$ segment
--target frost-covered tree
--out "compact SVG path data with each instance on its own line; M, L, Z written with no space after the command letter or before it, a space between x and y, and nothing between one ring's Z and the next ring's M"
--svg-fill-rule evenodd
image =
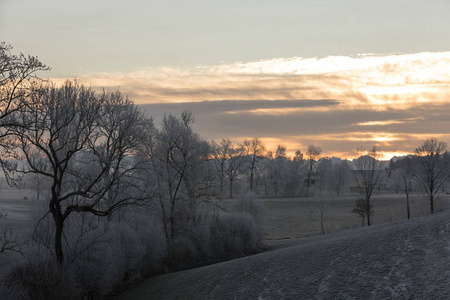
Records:
M292 163L292 172L295 177L295 180L293 181L292 188L291 196L297 196L302 194L305 180L304 181L305 171L305 165L304 154L299 150L297 150L293 158Z
M312 183L312 175L317 171L316 168L316 164L322 152L322 150L319 146L311 145L310 145L307 150L306 154L307 158L306 177L306 196L310 195L309 194L309 189Z
M2 129L1 134L3 135L8 132L9 126L14 125L14 113L27 106L30 94L35 86L39 85L41 81L37 76L36 72L41 71L46 71L50 69L36 57L32 56L27 56L21 53L17 55L11 53L12 47L1 41L0 46L0 125Z
M319 196L323 196L322 195L323 190L326 190L331 191L332 169L333 166L331 160L328 158L323 158L318 161L317 168L318 178Z
M369 202L369 203L365 200L361 198L359 198L355 200L355 205L353 210L352 211L352 212L357 214L361 219L362 223L362 227L364 227L364 224L366 216L373 216L374 213L372 203Z
M243 172L244 174L244 158L242 155L242 149L238 146L233 146L228 153L227 159L228 165L228 171L227 175L229 182L229 197L231 200L234 196L234 184L236 180L240 177Z
M383 177L384 177L384 169L383 165L379 160L379 151L374 145L370 151L365 151L362 149L357 149L357 154L361 155L358 159L354 160L355 169L355 180L357 184L359 197L355 205L356 213L361 214L365 211L365 217L367 217L367 225L371 226L371 217L373 214L373 196L378 190Z
M410 194L412 190L413 186L413 181L415 176L414 169L415 159L409 157L405 157L395 162L391 161L389 168L391 172L390 177L393 179L395 186L402 190L406 197L406 202L407 218L410 219Z
M249 185L250 191L254 192L254 180L256 175L261 171L263 166L262 161L266 151L265 145L259 138L254 138L250 140L246 138L240 146L242 155L246 162L245 165L248 171L249 175Z
M8 157L6 153L8 145L7 138L11 133L11 128L19 125L16 119L16 115L28 105L30 94L35 86L40 84L41 80L36 73L40 71L46 71L50 69L36 57L32 56L27 56L21 53L17 55L11 52L12 46L0 41L0 145L3 149L3 158L0 163L3 168L7 167L3 163ZM0 252L11 250L16 251L18 249L16 240L17 234L13 229L4 229L0 236ZM8 183L13 185L18 182L10 180L8 172L4 172ZM0 219L6 217L7 213L0 210Z
M340 196L345 187L347 187L349 183L349 179L351 178L351 170L347 161L343 160L341 160L338 162L333 164L331 170L330 183L336 193L336 196Z
M433 215L435 208L435 197L439 190L448 179L450 175L448 169L449 164L446 158L447 144L442 141L438 141L435 137L424 141L419 147L415 149L415 153L418 157L418 160L416 164L416 172L415 179L423 188L429 198L430 204L430 211Z
M171 115L165 116L159 129L156 133L153 144L149 151L151 161L153 177L156 182L154 187L158 195L161 213L170 259L172 259L175 252L175 242L184 234L189 231L188 227L199 222L202 216L200 213L206 203L210 202L213 198L214 168L209 164L210 152L210 144L194 132L191 126L193 118L191 113L183 112L181 118Z
M221 143L212 142L211 145L212 156L217 175L219 179L220 187L220 197L223 198L224 196L224 180L228 177L231 167L231 163L229 159L233 151L234 151L232 143L229 139L222 139Z
M98 95L92 90L76 82L66 82L62 87L48 86L41 87L32 93L29 104L16 115L19 125L11 128L13 135L10 141L10 155L17 159L6 163L11 176L15 174L33 174L45 177L50 184L47 192L48 212L52 217L54 228L54 253L58 263L62 264L64 260L63 245L64 227L69 216L74 213L87 213L99 216L107 216L122 207L139 202L140 179L135 176L141 165L141 161L133 157L146 137L143 129L145 124L152 121L145 117L131 101L123 97L120 92L104 92Z
M16 119L16 114L28 106L30 99L30 94L35 91L35 87L40 85L43 81L35 74L40 71L46 71L50 69L35 56L27 56L21 53L16 55L11 52L12 46L0 41L0 146L5 149L8 145L6 140L7 136L11 134L11 128L15 126L19 126ZM8 180L9 184L17 183L17 181ZM7 180L9 174L6 171Z
M275 197L285 196L287 189L288 185L291 181L290 179L295 176L291 173L291 160L287 157L286 152L286 147L279 145L276 150L275 155L270 151L268 152L267 157L268 158L265 162L266 183L266 187L268 187L268 191L269 195L273 195Z

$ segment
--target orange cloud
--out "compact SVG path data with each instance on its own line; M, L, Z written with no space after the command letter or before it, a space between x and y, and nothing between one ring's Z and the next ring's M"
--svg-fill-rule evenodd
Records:
M149 69L127 73L107 73L89 74L79 77L85 82L97 88L119 89L128 94L138 103L160 103L195 102L209 100L244 100L263 99L267 100L316 99L337 99L349 105L369 105L375 109L381 110L390 108L403 109L422 103L448 102L450 98L450 51L440 53L422 53L403 55L391 55L383 56L363 55L355 57L296 58L267 60L256 62L209 66L199 66L193 69L177 69L171 68Z
M415 118L402 119L394 120L389 120L377 121L373 121L359 122L355 124L352 125L354 126L386 126L396 124L402 124L410 122L418 121L419 120L423 120L423 117L419 117Z
M200 112L198 128L199 132L212 139L220 139L228 136L236 140L243 135L263 138L275 148L277 143L288 146L288 152L303 148L310 144L320 144L327 155L338 152L350 157L352 150L361 145L377 144L383 147L386 153L407 153L420 143L423 138L434 136L449 140L450 136L443 131L449 126L450 104L450 52L392 55L362 55L353 57L333 56L322 58L279 58L254 62L200 66L189 69L165 68L149 69L126 73L109 73L89 74L79 77L83 82L97 89L119 89L139 104L156 104L173 103L172 107L160 107L159 113L170 113L176 106L191 108L194 102L211 110L194 107ZM306 99L324 101L329 98L339 104L333 105L302 106L286 105L285 101L296 101ZM231 100L228 106L223 105L213 108L208 104L218 100ZM279 101L280 105L264 106L261 100ZM241 101L247 101L245 106L232 106ZM221 122L220 126L212 123ZM300 134L293 134L296 129ZM201 118L207 120L203 124Z

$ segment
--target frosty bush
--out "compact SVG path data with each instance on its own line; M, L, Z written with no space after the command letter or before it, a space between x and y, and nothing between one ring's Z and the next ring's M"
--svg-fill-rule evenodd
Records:
M222 260L237 257L254 253L261 249L262 243L262 237L260 228L250 214L243 212L221 212L213 220L211 226L211 236L210 245L211 251L215 259Z
M250 192L239 197L237 203L233 206L233 211L245 213L249 214L258 226L259 234L264 235L266 232L266 220L267 212L265 208L264 204L260 197L254 193Z
M21 264L11 267L4 275L2 279L2 299L7 299L10 295L12 299L15 295L20 295L20 299L35 299L39 300L52 299L76 299L78 293L70 277L64 271L63 267L58 265L54 260L53 256L43 245L35 244L28 245L28 247L23 249L24 253L24 258Z
M22 263L6 271L3 284L0 288L2 298L49 299L102 299L125 283L141 279L144 275L162 273L166 253L163 230L155 220L147 216L143 217L135 211L133 217L127 218L121 217L122 221L102 219L87 215L74 215L67 221L70 229L65 231L66 259L62 265L58 265L54 260L53 248L48 246L47 233L48 225L52 221L47 218L42 218L38 226L30 233L32 237L24 247Z

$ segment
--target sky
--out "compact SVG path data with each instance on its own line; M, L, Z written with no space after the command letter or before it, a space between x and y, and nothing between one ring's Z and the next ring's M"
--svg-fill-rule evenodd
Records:
M269 150L275 150L278 144L285 146L290 154L298 150L304 151L311 143L320 146L326 156L352 157L358 148L376 146L384 152L384 158L410 153L427 138L434 137L450 143L450 0L382 0L374 1L352 0L242 0L216 1L212 0L112 1L0 0L0 40L12 45L15 51L36 56L53 70L38 75L58 83L70 78L76 78L97 89L119 89L152 115L158 126L164 114L179 114L184 110L191 110L195 116L194 129L205 138L219 141L223 138L229 138L236 143L255 137L262 139Z

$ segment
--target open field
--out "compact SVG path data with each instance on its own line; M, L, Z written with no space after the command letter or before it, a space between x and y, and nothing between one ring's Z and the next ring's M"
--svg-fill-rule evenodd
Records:
M351 212L354 206L355 197L347 196L345 197L333 197L321 198L317 197L303 198L287 198L263 199L264 204L267 211L267 227L266 242L269 246L287 242L293 239L311 236L321 234L320 214L321 200L324 202L324 227L325 233L335 232L344 229L357 228L362 226L360 217ZM384 194L376 197L374 201L374 215L372 219L372 224L378 224L407 219L405 195L399 194ZM418 194L410 196L410 209L412 218L429 214L429 201L424 195ZM441 195L436 202L437 211L441 211L450 207L450 196L446 195ZM230 207L235 200L224 200L225 207Z
M298 242L298 238L302 238L321 234L320 217L320 197L312 198L291 198L263 199L267 212L267 233L265 238L268 249L275 249L284 247ZM3 188L0 194L0 208L6 211L8 215L6 220L0 220L0 230L10 227L21 230L29 228L31 223L29 219L31 210L35 202L31 192L26 190L21 191ZM355 197L335 197L333 198L321 198L324 202L324 225L325 233L339 232L345 229L361 227L361 218L352 212ZM381 224L406 219L405 197L400 194L394 195L380 195L374 202L375 207L374 224ZM412 195L411 200L411 210L413 218L429 214L429 207L426 197L422 195ZM14 253L0 254L0 270L15 259L20 259L20 256ZM450 197L446 195L441 195L437 202L437 211L450 207ZM230 208L236 200L224 200L223 205Z
M30 210L35 202L33 199L33 193L28 190L19 190L8 188L3 188L0 192L0 210L6 211L7 215L6 220L0 220L0 228L11 227L18 229L25 229L29 223L28 219Z
M361 227L361 219L356 214L351 212L354 206L355 197L346 196L344 197L329 197L289 198L278 198L262 199L267 212L267 233L266 237L268 241L298 238L321 234L320 218L321 200L324 204L324 224L325 234L343 229ZM19 229L25 229L29 223L28 219L30 210L35 203L32 192L28 190L17 190L9 188L3 188L0 193L0 208L8 213L6 220L0 220L0 228L11 227ZM406 203L405 196L401 194L383 194L374 198L374 215L372 219L373 224L379 224L406 219ZM410 195L411 217L413 218L429 214L429 203L427 197L421 194ZM436 211L441 211L450 208L450 195L440 194L436 201ZM222 204L226 208L230 208L236 200L223 200Z
M361 227L361 218L351 212L354 206L355 197L347 196L344 197L334 197L284 198L278 198L262 199L267 212L267 227L266 241L268 245L278 244L289 240L321 234L320 213L322 200L324 204L324 229L326 234L344 229ZM25 229L30 225L29 212L35 203L32 192L28 190L17 190L9 188L3 188L0 193L0 208L8 213L6 220L0 220L0 228L8 228ZM374 201L374 215L372 219L373 224L379 224L406 219L406 203L405 196L401 194L384 194L376 197ZM411 216L413 218L429 214L429 201L422 193L410 196ZM441 211L450 208L450 196L442 194L436 199L436 211ZM223 200L222 205L226 208L232 207L236 200Z
M36 203L33 199L33 193L28 190L15 190L17 189L7 188L2 188L0 192L0 210L1 210L7 213L6 219L0 219L0 232L6 229L11 228L21 231L26 230L31 227L30 216L30 212L34 204ZM6 252L4 253L0 253L0 271L16 260L20 260L20 255L12 252Z

